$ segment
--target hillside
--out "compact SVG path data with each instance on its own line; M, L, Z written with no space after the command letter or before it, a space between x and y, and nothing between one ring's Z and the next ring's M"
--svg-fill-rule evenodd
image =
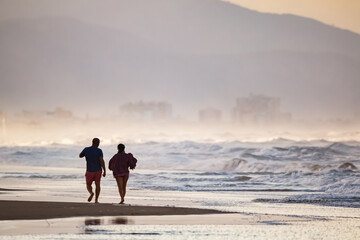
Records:
M165 100L173 104L175 111L184 112L191 106L193 111L208 105L228 109L233 106L235 98L253 93L261 93L282 98L285 109L299 116L310 115L317 117L351 116L358 109L360 82L360 36L354 33L335 28L310 19L289 15L264 14L215 0L177 0L171 1L159 0L153 1L125 0L102 6L108 11L115 8L118 13L111 26L98 25L77 17L44 16L21 18L0 22L0 109L62 106L70 108L90 110L89 105L116 111L117 107L124 102L141 100Z

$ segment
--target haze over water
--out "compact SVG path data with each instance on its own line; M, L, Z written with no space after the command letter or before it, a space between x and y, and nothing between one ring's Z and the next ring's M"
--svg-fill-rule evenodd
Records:
M330 26L311 19L296 16L259 13L230 3L213 0L203 1L124 1L81 2L61 1L1 1L1 10L7 13L0 18L0 68L1 72L0 107L2 124L1 139L3 144L31 143L31 139L57 142L69 139L73 141L83 140L90 133L108 138L115 137L138 140L149 134L164 136L171 140L173 136L198 140L211 139L216 141L237 140L266 140L280 137L298 139L357 140L360 115L359 103L360 35ZM244 98L257 103L242 104ZM123 107L130 104L134 106L126 111Z
M186 236L202 239L244 238L249 239L277 238L282 239L330 239L334 236L344 239L354 239L359 236L360 178L360 91L360 36L353 26L342 30L324 20L323 15L314 14L321 1L312 10L310 15L273 14L294 12L284 11L276 0L277 10L266 10L248 5L252 10L233 4L243 1L197 0L116 0L42 1L2 0L0 4L0 165L1 199L37 200L83 202L88 198L84 180L85 160L77 158L79 153L95 137L100 138L106 166L121 141L138 160L138 165L130 175L126 202L132 204L208 208L236 213L223 216L226 224L234 220L233 225L214 225L207 219L204 225L168 225L178 217L158 217L166 224L153 226L154 222L137 225L136 218L121 220L121 226L106 218L92 219L81 223L71 224L87 234L21 235L17 239L80 239L84 238L167 239L182 239ZM110 173L102 179L101 203L113 203L118 201L116 184ZM1 221L1 229L14 227L13 223Z

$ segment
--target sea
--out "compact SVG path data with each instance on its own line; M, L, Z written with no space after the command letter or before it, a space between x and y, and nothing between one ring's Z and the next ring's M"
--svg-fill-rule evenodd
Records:
M243 142L239 141L223 142L199 142L195 141L163 142L150 141L146 142L127 142L125 151L130 152L138 159L137 169L131 171L128 186L128 192L148 193L146 196L133 194L133 201L137 198L151 199L153 205L178 206L209 208L225 211L254 213L258 211L257 206L261 206L262 213L271 214L277 213L286 214L287 206L295 207L311 206L307 209L324 209L318 216L326 217L326 209L343 209L349 212L360 208L360 142L353 141L345 142L332 142L324 140L296 141L285 139L277 139L264 142ZM11 183L22 182L21 188L31 188L35 186L56 186L52 196L69 197L74 196L75 201L81 200L75 192L82 191L85 199L86 195L84 174L85 160L77 157L85 146L78 144L53 144L38 146L0 146L0 164L7 167L0 171L1 188L12 188ZM153 227L151 231L145 225L141 228L145 233L141 235L130 234L132 226L127 226L119 230L113 230L111 225L90 232L97 239L119 237L133 239L150 239L183 238L187 233L195 239L206 239L210 231L216 231L210 236L229 239L242 233L242 228L236 228L231 235L224 235L228 226L224 225L216 229L193 226L190 230L182 226L165 226L159 228ZM118 201L117 191L111 197L108 189L116 189L116 184L109 171L108 176L101 181L108 201ZM117 142L99 146L103 151L106 164L116 152ZM81 239L83 235L77 235L72 239ZM51 237L62 239L61 235ZM127 236L126 229L131 229ZM194 227L194 235L190 234ZM61 184L68 187L60 188ZM282 206L277 208L271 206Z

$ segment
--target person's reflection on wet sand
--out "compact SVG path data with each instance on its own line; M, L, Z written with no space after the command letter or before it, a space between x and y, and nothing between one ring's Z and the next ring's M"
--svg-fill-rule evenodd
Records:
M101 219L85 219L84 224L85 224L84 233L86 234L90 234L96 231L97 230L92 229L86 226L98 225L102 225L103 224L103 220Z
M116 218L112 219L111 223L112 221L112 225L113 224L119 225L128 224L128 219L124 218Z
M99 231L98 230L91 227L91 226L102 225L122 225L129 224L129 220L126 218L118 217L114 217L116 218L112 218L105 222L104 223L104 219L97 218L95 219L85 219L84 224L85 225L84 229L84 233L87 234L91 234L97 231Z
M103 223L102 219L85 219L85 222L84 223L86 226L91 225L102 225Z

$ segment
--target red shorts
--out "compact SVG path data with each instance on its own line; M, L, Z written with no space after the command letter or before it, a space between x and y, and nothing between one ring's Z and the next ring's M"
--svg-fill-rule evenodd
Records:
M85 175L86 179L86 183L89 184L90 184L94 181L96 182L100 182L102 171L92 172L90 172L86 171Z

